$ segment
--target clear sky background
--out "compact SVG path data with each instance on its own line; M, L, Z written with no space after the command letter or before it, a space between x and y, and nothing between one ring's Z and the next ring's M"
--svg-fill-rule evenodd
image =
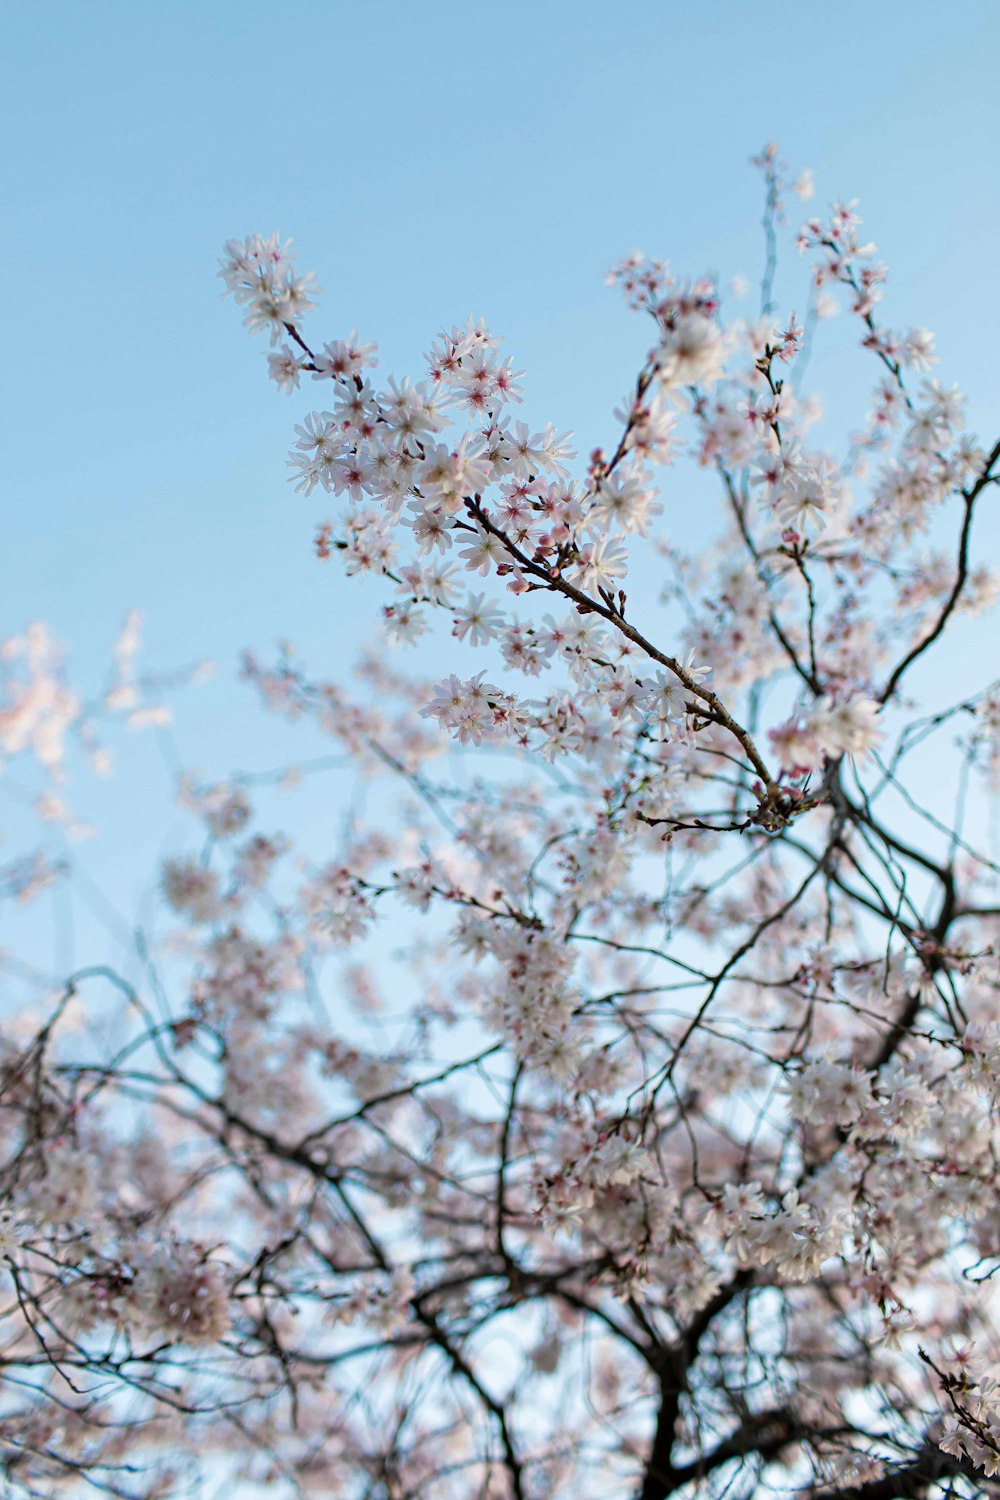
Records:
M943 378L968 390L970 426L990 440L1000 416L999 6L995 0L847 0L834 6L776 0L772 4L507 0L502 5L402 0L9 0L0 7L5 287L0 636L42 617L70 644L77 675L95 686L125 610L144 609L147 663L168 667L208 655L230 676L240 648L291 637L320 671L347 664L381 593L312 560L310 534L329 504L297 498L284 477L290 428L316 397L283 398L265 378L264 341L250 342L214 274L222 240L257 230L293 236L326 290L310 326L323 339L355 329L381 344L382 373L421 373L421 355L441 326L483 314L528 374L527 418L575 429L582 453L604 440L649 335L602 282L611 261L633 247L667 257L679 272L760 275L760 186L746 159L773 137L793 166L814 169L818 209L837 196L859 197L866 227L892 270L885 321L936 330ZM242 690L214 687L182 705L177 732L183 754L209 774L269 763L275 744ZM140 749L104 811L134 807L149 750ZM779 274L780 302L804 312L804 267L791 258ZM870 373L859 360L844 413L859 416Z

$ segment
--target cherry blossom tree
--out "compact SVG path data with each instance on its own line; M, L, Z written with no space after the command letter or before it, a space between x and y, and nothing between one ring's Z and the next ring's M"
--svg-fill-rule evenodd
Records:
M57 979L18 970L31 993L0 1051L2 1466L10 1495L268 1495L369 1500L841 1496L864 1500L1000 1495L999 908L984 809L1000 778L1000 684L956 695L947 641L994 605L996 584L974 553L976 512L995 501L1000 445L966 433L960 391L931 378L933 337L883 322L885 273L851 203L806 221L797 241L812 275L802 324L776 311L775 265L793 185L772 145L761 153L766 261L758 316L730 315L720 288L634 254L609 278L644 320L650 347L606 442L578 461L567 434L522 418L522 374L481 322L439 334L417 377L379 381L375 346L354 333L324 344L310 330L315 287L278 236L229 243L221 271L281 390L318 408L299 415L290 460L296 490L323 501L314 547L320 558L385 585L383 619L354 676L322 681L289 649L272 662L247 654L243 676L272 712L318 728L357 778L341 841L317 861L255 814L253 777L180 778L179 795L201 830L160 872L166 931L139 937L135 978L102 959ZM106 691L89 702L71 686L54 641L40 625L4 646L0 748L37 781L40 815L73 825L64 773L80 746L103 771L109 718L157 724L171 683L140 675L130 620ZM840 450L821 445L804 370L834 308L854 321L857 380L872 387L865 423ZM7 903L72 877L42 842L0 871ZM719 497L692 552L677 543L688 482ZM440 669L405 671L391 648L421 640L414 658Z

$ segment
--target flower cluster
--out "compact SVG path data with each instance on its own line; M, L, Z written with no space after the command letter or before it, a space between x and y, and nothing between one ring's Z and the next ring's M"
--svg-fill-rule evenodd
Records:
M984 1377L969 1388L960 1386L961 1394L954 1397L956 1410L948 1414L945 1421L945 1430L940 1445L944 1452L969 1459L974 1466L990 1477L1000 1474L1000 1381L992 1377Z
M244 321L252 335L266 329L273 344L313 306L309 294L318 290L312 273L301 275L294 269L294 258L289 241L282 245L279 234L273 234L269 239L254 234L242 242L234 240L227 242L219 273L228 291L245 310ZM271 364L277 380L289 379L295 363L289 364L285 350Z

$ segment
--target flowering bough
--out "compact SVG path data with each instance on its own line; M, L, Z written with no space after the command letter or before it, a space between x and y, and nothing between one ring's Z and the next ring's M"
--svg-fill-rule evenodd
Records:
M6 1396L0 1426L6 1473L18 1493L207 1494L224 1481L279 1495L432 1500L834 1494L858 1500L1000 1494L997 1300L1000 1047L996 866L967 811L1000 777L1000 691L995 683L953 702L934 662L954 620L992 606L996 586L972 556L974 514L997 482L1000 453L964 433L959 392L922 378L935 359L927 331L891 332L879 317L885 276L850 204L805 224L799 243L815 267L805 320L776 320L774 283L787 184L774 147L764 149L766 264L758 319L727 320L714 281L677 282L663 264L629 256L610 278L649 322L652 346L617 414L618 436L578 465L566 434L517 419L522 376L485 326L470 321L438 336L419 379L375 384L376 350L355 335L319 345L305 328L315 287L277 236L227 245L222 273L251 330L271 333L270 375L291 394L306 381L323 395L296 427L290 465L298 491L335 497L315 536L318 555L386 580L385 647L450 630L443 681L401 673L381 646L360 663L360 689L315 679L287 652L271 666L248 654L243 673L271 710L317 725L361 778L384 788L317 863L255 818L252 774L177 789L204 832L200 848L166 861L161 886L173 927L162 943L142 937L138 978L102 962L70 975L0 1055ZM867 418L841 458L810 442L817 409L800 391L821 320L839 305L854 317L874 384ZM5 753L46 761L79 704L47 671L42 650L33 685L16 678L0 718ZM717 481L725 535L688 557L672 538L682 454Z

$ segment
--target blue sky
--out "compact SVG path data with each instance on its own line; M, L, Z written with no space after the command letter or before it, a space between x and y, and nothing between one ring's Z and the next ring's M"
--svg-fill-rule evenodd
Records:
M746 159L773 136L794 166L814 169L818 203L853 195L892 270L887 322L935 329L945 378L968 389L971 426L988 438L1000 410L997 169L1000 8L989 0L741 4L506 0L502 6L381 0L70 0L8 0L0 9L7 304L0 636L42 617L71 645L77 669L94 684L125 610L138 604L146 614L146 662L167 667L208 654L229 674L240 648L291 637L326 671L347 663L379 592L312 561L309 537L323 510L296 497L284 478L288 434L310 399L287 401L264 379L263 342L250 343L214 275L221 241L257 229L292 235L326 290L312 326L325 338L356 328L381 344L383 373L413 371L440 326L484 314L528 373L526 414L576 431L581 452L607 438L616 406L646 345L646 332L602 282L610 261L634 246L667 257L683 273L759 274L759 184ZM209 773L266 763L277 743L235 690L214 689L182 707L177 733L184 753ZM779 275L780 301L804 309L803 269L792 259ZM129 780L105 810L128 804Z

